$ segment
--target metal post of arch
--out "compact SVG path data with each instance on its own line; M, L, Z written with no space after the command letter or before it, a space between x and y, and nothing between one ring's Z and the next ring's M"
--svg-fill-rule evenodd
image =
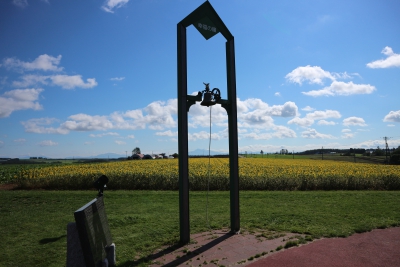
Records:
M238 233L240 230L239 195L238 156L237 107L234 38L219 16L209 2L206 1L189 15L177 24L177 52L178 74L178 141L179 167L179 209L180 231L180 244L187 244L190 240L189 197L188 162L188 113L190 106L197 101L201 101L198 96L187 95L187 61L186 28L192 24L207 40L220 32L227 40L226 43L227 93L228 100L221 99L219 102L226 110L228 114L229 142L230 183L230 211L231 233Z

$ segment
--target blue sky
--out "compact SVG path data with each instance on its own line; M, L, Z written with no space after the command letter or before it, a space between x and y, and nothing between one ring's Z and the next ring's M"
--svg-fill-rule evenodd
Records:
M174 153L178 151L177 134L177 51L176 24L205 1L193 0L69 0L5 0L0 2L0 157L41 156L55 158L78 156L92 156L109 152L127 155L137 146L145 153ZM321 148L373 148L386 146L382 137L388 137L389 147L398 147L400 142L400 2L395 0L372 1L271 1L215 0L210 2L235 38L239 143L239 152L276 152L283 148L293 152ZM187 30L188 60L188 95L203 90L205 82L221 90L222 99L226 97L225 39L219 34L206 41L192 25ZM194 105L189 112L189 152L198 149L208 150L210 108ZM212 136L211 150L228 153L227 113L217 104L211 108Z

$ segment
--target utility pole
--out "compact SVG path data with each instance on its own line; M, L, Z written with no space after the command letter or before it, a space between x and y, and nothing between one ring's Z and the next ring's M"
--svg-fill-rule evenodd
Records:
M322 151L321 149L322 157L322 161L323 159L323 145L322 147Z
M386 136L382 138L385 140L385 147L386 145L385 150L385 158L386 158L385 160L387 164L389 163L388 158L388 152L389 154L389 160L390 158L390 152L389 147L387 141L389 138L390 140L390 137L386 137Z

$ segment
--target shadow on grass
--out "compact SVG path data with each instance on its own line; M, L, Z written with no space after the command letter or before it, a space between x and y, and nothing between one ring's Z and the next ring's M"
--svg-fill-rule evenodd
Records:
M212 248L233 235L235 235L231 233L226 234L221 236L213 240L197 249L186 254L186 255L179 258L162 266L167 267L177 266L187 261ZM136 261L128 261L117 266L126 267L133 266L137 266L144 263L150 263L154 260L165 255L173 252L181 248L186 245L175 244L163 250L140 259Z
M67 236L65 235L60 235L62 236L51 238L44 238L39 241L39 244L44 245L46 244L55 242Z

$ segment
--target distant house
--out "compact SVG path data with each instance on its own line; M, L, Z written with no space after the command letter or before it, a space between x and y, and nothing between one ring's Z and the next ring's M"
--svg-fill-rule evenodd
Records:
M133 154L131 157L132 160L138 160L143 159L144 155L142 154Z
M155 158L151 155L147 154L145 154L142 159L153 159Z

